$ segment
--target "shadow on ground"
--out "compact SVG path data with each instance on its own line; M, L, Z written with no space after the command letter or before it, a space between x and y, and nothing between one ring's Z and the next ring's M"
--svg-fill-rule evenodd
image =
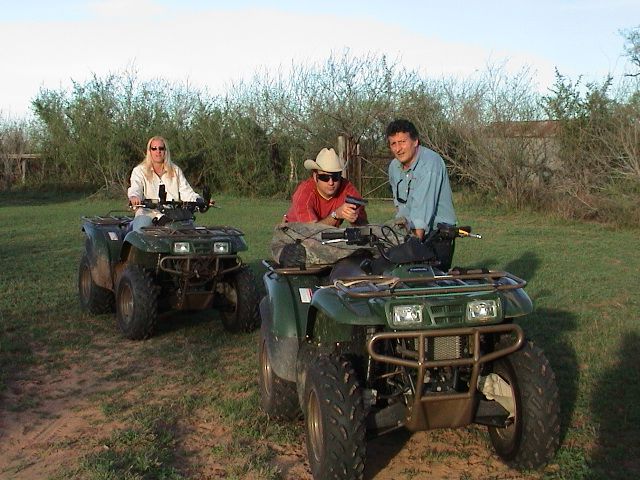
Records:
M594 424L599 430L597 444L591 460L591 472L587 478L592 480L640 478L640 396L640 335L635 332L629 332L628 336L621 339L618 357L609 369L605 369L597 381L591 397L591 408L593 412Z

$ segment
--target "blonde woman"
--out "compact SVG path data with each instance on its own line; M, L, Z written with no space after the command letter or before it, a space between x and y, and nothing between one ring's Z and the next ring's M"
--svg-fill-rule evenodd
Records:
M166 140L160 136L154 136L147 141L146 155L143 161L133 169L127 194L130 202L133 207L140 205L146 199L159 200L159 186L164 184L167 200L195 202L202 197L195 192L186 179L180 167L171 162L169 146ZM136 209L135 218L133 222L133 230L139 230L143 227L151 225L154 218L160 217L161 213L157 210L140 207Z

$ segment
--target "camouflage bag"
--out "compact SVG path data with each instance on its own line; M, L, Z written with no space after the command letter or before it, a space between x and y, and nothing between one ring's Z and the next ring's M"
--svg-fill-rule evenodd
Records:
M357 252L366 252L377 253L377 248L367 245L349 245L345 242L324 243L320 236L324 232L331 232L340 233L346 230L333 227L320 223L306 223L293 222L276 226L270 246L273 260L283 267L306 267L330 265ZM383 236L382 227L376 224L358 227L381 237ZM395 237L389 240L394 244L401 243L401 239Z

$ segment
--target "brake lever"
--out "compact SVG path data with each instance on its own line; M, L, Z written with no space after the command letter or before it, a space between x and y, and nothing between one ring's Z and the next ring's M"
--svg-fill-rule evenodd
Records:
M458 234L462 237L467 237L479 239L482 239L482 236L478 234L471 233L461 229L458 229Z

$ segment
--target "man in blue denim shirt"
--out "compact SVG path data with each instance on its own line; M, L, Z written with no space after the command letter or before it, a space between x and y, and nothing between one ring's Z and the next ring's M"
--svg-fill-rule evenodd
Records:
M453 205L451 189L444 160L435 152L419 144L419 134L413 123L403 119L396 119L387 126L386 133L390 149L395 157L388 166L389 180L392 189L398 217L404 217L413 234L422 239L437 227L438 223L456 224L456 217ZM454 247L453 241L447 240L433 245L442 268L445 272L450 268Z

